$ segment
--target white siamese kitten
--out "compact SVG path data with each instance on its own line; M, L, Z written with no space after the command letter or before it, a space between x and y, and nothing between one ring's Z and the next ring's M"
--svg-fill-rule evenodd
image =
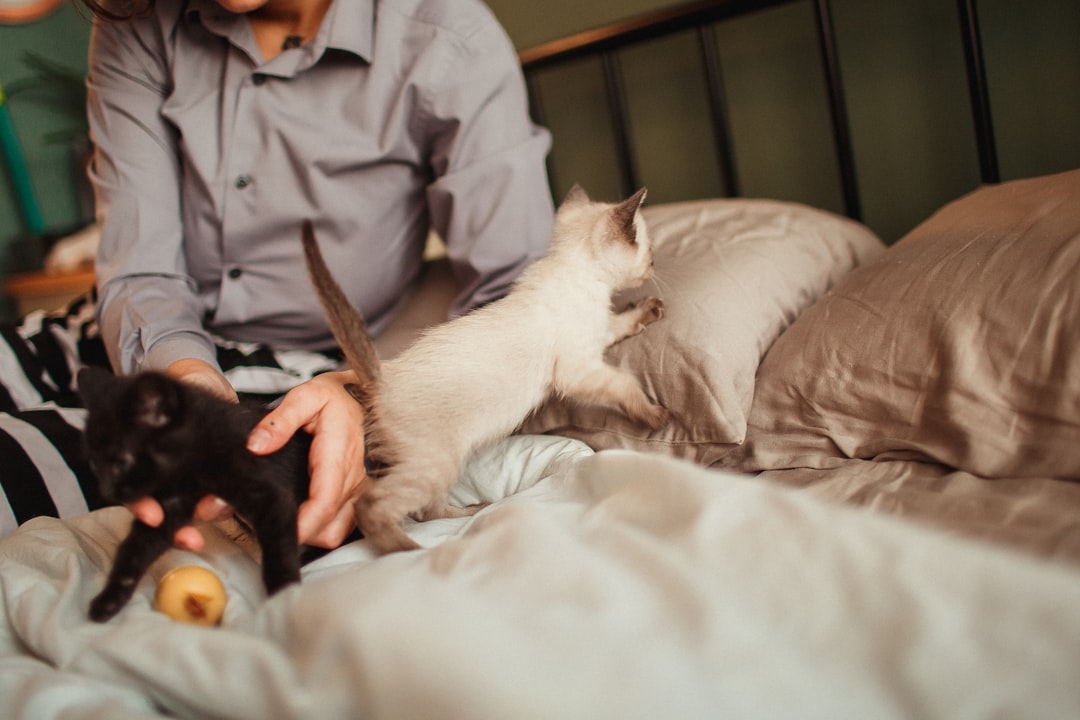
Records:
M505 297L457 319L428 329L405 351L380 367L363 321L336 284L317 247L310 223L304 225L304 246L310 274L338 342L360 377L372 377L373 383L349 388L368 413L366 440L373 481L356 505L357 523L379 554L419 548L400 528L407 515L420 520L471 515L481 506L460 508L448 505L448 494L468 457L477 449L510 435L530 413L552 394L620 410L629 417L656 430L667 421L668 411L650 400L633 375L605 363L605 348L639 332L662 315L662 301L651 296L617 313L611 307L613 292L639 286L654 275L651 241L638 211L646 192L644 188L619 204L594 202L576 185L558 209L550 252L525 270Z

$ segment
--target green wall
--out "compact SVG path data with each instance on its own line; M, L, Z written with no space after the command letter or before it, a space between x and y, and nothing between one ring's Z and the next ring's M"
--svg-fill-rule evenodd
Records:
M39 77L25 59L28 52L44 57L79 74L85 74L89 29L89 22L69 4L62 4L59 9L39 21L22 25L0 25L0 82L8 92L7 106L29 170L36 197L47 231L65 231L80 223L84 216L76 178L82 173L77 168L77 158L69 138L84 126L85 111L71 94L58 91L58 86L51 83L36 83L27 88L28 79ZM26 228L5 164L0 174L0 274L21 269L27 258L20 240L26 236Z
M892 242L940 205L978 185L978 165L973 137L956 7L954 0L831 0L866 224ZM729 100L736 165L742 193L804 202L838 211L842 210L810 0L720 23L714 26ZM1080 167L1080 4L1074 0L982 0L978 1L1001 172L1005 180ZM722 189L712 152L694 36L687 34L620 54L634 119L633 129L642 174L653 202L714 195ZM577 180L601 197L619 194L598 63L581 62L570 68L544 72L539 81L555 140L552 163L557 195ZM551 0L541 6L509 0L488 0L520 50L569 33L678 3L642 0L628 2Z

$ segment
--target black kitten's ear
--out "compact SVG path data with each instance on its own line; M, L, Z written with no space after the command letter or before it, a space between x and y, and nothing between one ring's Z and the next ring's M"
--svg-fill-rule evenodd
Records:
M635 215L642 204L647 193L647 188L642 187L630 197L617 205L613 211L613 219L617 226L630 243L636 243L636 236Z
M96 404L99 398L108 393L110 388L115 382L115 377L111 372L99 367L88 366L80 369L76 376L76 382L79 393L85 407L89 407Z
M170 424L179 414L181 407L180 389L176 381L158 373L147 373L138 377L133 388L132 409L133 419L142 426L152 428L162 428Z

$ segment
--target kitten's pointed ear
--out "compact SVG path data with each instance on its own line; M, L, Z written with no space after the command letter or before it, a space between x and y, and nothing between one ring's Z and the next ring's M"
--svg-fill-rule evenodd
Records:
M568 192L560 206L561 207L569 205L589 202L590 198L584 189L579 184L575 183Z
M158 429L169 425L179 414L181 401L179 389L175 381L163 375L147 374L139 377L134 387L132 415L135 421L145 427Z
M631 242L636 242L636 228L634 220L637 212L644 200L647 193L647 188L642 187L634 194L616 206L613 212L613 218L617 226Z

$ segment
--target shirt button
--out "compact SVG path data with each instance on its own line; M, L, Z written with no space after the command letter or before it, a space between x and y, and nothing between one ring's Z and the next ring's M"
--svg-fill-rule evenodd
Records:
M244 174L238 176L235 180L234 184L237 189L243 189L249 186L253 182L253 178L250 175Z
M238 267L232 267L228 272L228 277L235 280L241 277L243 273L242 269Z
M260 86L266 82L267 77L262 74L255 74L252 79L253 85Z

